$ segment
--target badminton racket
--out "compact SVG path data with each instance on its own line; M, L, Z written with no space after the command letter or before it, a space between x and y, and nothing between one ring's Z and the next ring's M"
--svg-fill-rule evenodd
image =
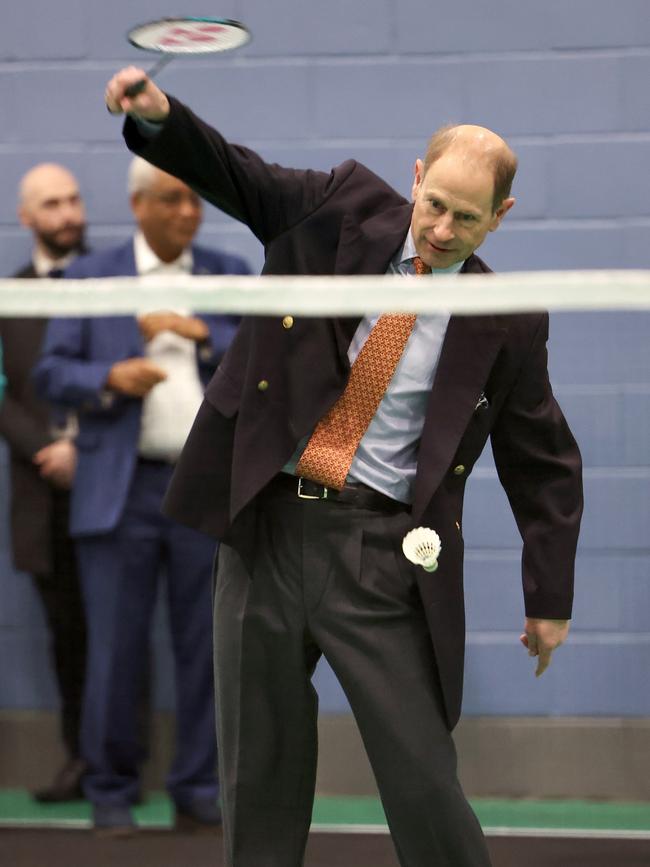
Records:
M251 35L248 29L242 24L234 20L208 17L175 17L159 19L135 26L127 34L128 42L140 49L161 54L161 56L147 74L148 79L154 77L170 62L178 56L199 55L228 51L241 47L250 41ZM127 97L133 98L143 91L146 86L147 78L142 78L126 88L124 92Z

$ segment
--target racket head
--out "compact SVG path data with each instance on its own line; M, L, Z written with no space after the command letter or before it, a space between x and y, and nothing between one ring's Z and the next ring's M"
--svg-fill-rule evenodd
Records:
M140 49L152 52L179 55L202 55L233 50L242 46L250 41L251 35L248 29L240 22L230 19L196 16L179 16L158 19L135 26L128 31L127 36L129 43Z

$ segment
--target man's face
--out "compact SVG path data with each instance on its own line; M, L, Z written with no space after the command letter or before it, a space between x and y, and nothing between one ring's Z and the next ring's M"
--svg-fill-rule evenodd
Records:
M192 241L200 225L202 218L202 204L200 198L183 182L161 171L157 171L155 180L147 190L133 195L131 201L132 209L138 224L151 248L161 260L168 262L174 261Z
M74 177L63 171L45 169L34 178L27 195L20 207L19 214L22 224L31 229L36 239L49 255L54 259L61 258L71 252L79 250L83 245L85 229L85 210L77 184Z
M496 212L492 210L494 179L492 169L485 164L463 160L461 152L450 149L431 165L424 177L422 160L416 161L412 191L414 206L411 225L416 250L421 259L433 269L447 268L468 258L483 242L487 233L496 229L504 215L514 203L514 199L505 199Z

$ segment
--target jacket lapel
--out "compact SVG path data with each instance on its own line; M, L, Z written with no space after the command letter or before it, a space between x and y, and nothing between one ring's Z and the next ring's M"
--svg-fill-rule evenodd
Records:
M414 516L420 515L438 487L453 458L459 443L469 423L498 351L507 333L493 316L452 316L448 326L427 407L420 445L413 506Z
M437 488L450 463L470 420L497 353L505 337L505 331L494 316L451 316L442 349L437 372L428 402L420 448L414 498L414 514L420 514ZM335 274L385 274L392 259L404 242L411 220L413 204L405 203L358 224L348 217L343 219L335 268ZM339 353L346 366L349 344L360 321L359 317L334 319L334 326ZM465 273L480 273L490 271L478 257L472 255L461 269Z
M384 274L395 254L403 243L409 228L413 206L406 202L378 214L360 225L347 216L343 219L335 266L334 274Z
M110 273L121 276L137 276L137 272L135 258L134 243L132 238L117 250L115 258L110 264Z
M115 323L116 333L122 332L124 341L129 345L129 352L134 351L138 354L143 354L145 350L145 344L135 316L124 316L117 318ZM136 265L133 237L116 251L115 259L110 263L110 272L115 275L122 276L138 276Z
M343 219L334 271L335 275L355 274L364 275L385 274L393 257L404 242L410 223L413 205L406 203L385 211L361 224L356 222L346 215ZM346 317L334 319L334 329L339 353L347 365L347 350L362 317Z
M192 246L192 275L210 275L215 273L214 268L210 268L210 264L204 250L200 247Z

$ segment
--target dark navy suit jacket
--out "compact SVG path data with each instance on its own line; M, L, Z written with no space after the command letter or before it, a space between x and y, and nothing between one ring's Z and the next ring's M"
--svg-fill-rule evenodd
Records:
M459 717L463 678L464 626L462 513L466 482L489 437L499 478L507 494L524 543L522 577L527 616L561 620L571 616L574 562L582 507L581 463L579 450L553 394L547 371L547 313L451 317L425 415L420 443L412 512L412 524L435 528L444 542L436 578L408 562L401 551L401 534L386 538L398 568L418 584L434 647L450 729ZM177 465L163 509L173 518L236 545L238 537L250 538L237 527L254 520L258 493L275 476L346 388L350 367L347 354L359 317L305 317L287 309L294 317L291 328L283 327L282 316L246 317L212 381ZM170 113L157 137L145 139L131 117L125 121L127 146L164 170L179 177L217 207L247 225L265 247L264 274L384 274L408 233L413 205L363 165L350 159L328 173L290 169L267 163L252 150L230 143L171 96ZM487 266L474 254L465 261L463 272L487 272Z
M79 417L78 463L71 501L70 531L73 536L106 533L116 526L122 514L136 462L143 400L106 392L105 384L109 371L116 362L145 354L144 341L134 316L110 316L91 318L53 318L48 326L40 359L33 372L36 386L43 397L61 407L75 407ZM70 266L65 278L76 279L136 275L133 241L81 257ZM240 323L238 317L206 314L201 316L210 329L210 354L196 352L199 372L204 385L208 382ZM249 274L249 268L241 257L193 246L193 274Z

